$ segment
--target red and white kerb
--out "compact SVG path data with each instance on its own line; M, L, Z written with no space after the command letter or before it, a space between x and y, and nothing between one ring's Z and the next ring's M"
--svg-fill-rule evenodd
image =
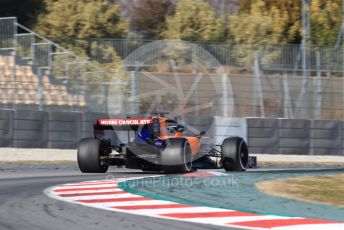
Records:
M257 229L264 230L268 229L279 230L340 230L344 229L344 223L325 220L313 219L298 217L289 217L274 215L266 215L227 209L200 206L196 206L151 198L135 194L125 191L118 187L118 183L125 180L132 180L133 178L127 179L103 180L66 184L56 186L48 189L44 192L52 198L68 202L92 207L110 211L121 212L158 218L171 219L179 221L207 224L227 227L247 229ZM110 122L119 122L113 120ZM144 122L148 122L147 118Z

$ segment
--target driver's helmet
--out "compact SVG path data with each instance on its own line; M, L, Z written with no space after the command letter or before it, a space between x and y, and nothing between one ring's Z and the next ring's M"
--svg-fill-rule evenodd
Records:
M174 135L176 131L176 124L172 123L168 123L170 124L167 124L167 130L169 135Z
M137 138L136 138L139 143L144 142L144 141L149 139L151 136L151 134L148 126L143 126L145 127L141 127L143 128L137 132Z

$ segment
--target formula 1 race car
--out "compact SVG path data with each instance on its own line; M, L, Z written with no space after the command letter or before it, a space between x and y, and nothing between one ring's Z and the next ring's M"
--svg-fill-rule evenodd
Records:
M94 138L86 138L81 140L78 149L77 157L80 170L85 173L105 173L110 165L114 165L134 169L140 169L144 171L162 171L165 173L185 173L190 172L198 168L206 168L210 169L223 168L227 171L244 171L248 166L250 159L247 145L243 138L235 136L224 139L219 151L211 143L211 138L206 136L205 132L201 132L197 135L189 136L184 135L185 127L174 121L159 114L146 118L106 119L98 119L94 127ZM107 134L110 129L110 135L116 135L116 131L127 131L127 143L113 143Z

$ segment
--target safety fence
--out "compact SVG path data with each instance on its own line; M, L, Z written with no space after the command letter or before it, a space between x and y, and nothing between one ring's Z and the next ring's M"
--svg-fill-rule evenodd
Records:
M279 73L284 72L289 72L293 73L302 71L311 72L319 69L328 76L335 75L343 72L343 45L325 46L320 46L308 45L304 48L299 44L233 44L226 42L207 42L166 40L161 41L151 40L110 39L94 38L92 39L52 38L52 40L65 45L77 47L88 50L94 47L98 47L97 51L89 52L90 58L100 63L111 63L113 59L111 55L107 55L109 49L114 51L121 59L126 59L127 65L134 66L143 65L147 67L159 65L164 65L169 62L169 52L172 48L176 58L176 62L178 66L192 65L190 57L198 55L200 49L207 51L210 55L203 61L208 68L218 68L217 64L212 60L215 59L230 70L235 71L251 70L254 66L254 55L259 52L260 60L260 64L262 69ZM145 53L164 50L164 55L159 55L148 63L146 58L139 59L129 55L140 48L140 52Z
M176 111L176 114L191 115L197 115L244 117L269 117L315 119L344 119L344 101L343 78L312 77L306 84L302 76L278 75L243 75L209 74L160 73L142 72L137 73L135 77L131 84L135 86L134 91L136 102L136 108L133 112L142 113L144 114L154 102L157 97L159 97L160 110ZM182 86L178 88L178 83Z
M12 80L12 74L1 74L8 71L7 66L0 65L0 108L39 111L82 112L99 112L117 114L150 114L155 111L168 111L184 115L197 115L247 117L271 117L317 119L344 119L344 85L343 78L335 77L310 77L306 83L302 76L282 75L277 74L271 75L237 75L198 73L165 73L138 71L123 72L124 77L115 75L113 79L108 82L94 82L95 76L92 80L77 84L63 84L47 74L42 74L39 78L28 65L15 68L16 74L16 79Z
M307 46L304 50L298 45L237 45L222 43L102 39L69 40L47 39L17 23L16 18L0 18L0 108L20 110L64 112L96 112L116 114L124 116L128 114L149 114L157 110L167 110L179 115L238 117L268 117L318 119L344 119L344 99L343 56L342 47L323 47ZM68 47L85 49L92 60L81 58L51 40L57 40ZM122 67L115 73L103 70L119 61L117 55L122 59Z

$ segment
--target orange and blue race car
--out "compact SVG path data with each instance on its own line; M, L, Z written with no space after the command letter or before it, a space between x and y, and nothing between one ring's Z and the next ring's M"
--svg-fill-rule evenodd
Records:
M243 138L235 136L224 139L221 145L216 147L212 143L212 139L206 136L204 131L196 135L184 135L185 127L173 120L159 114L146 118L136 118L98 119L94 126L94 137L82 139L79 145L77 154L78 164L81 172L88 173L105 173L111 165L146 171L161 171L165 173L186 173L201 168L214 169L219 168L223 168L227 171L245 171L250 165L251 159L249 156L248 146ZM122 131L126 131L126 142L120 141L116 133Z

